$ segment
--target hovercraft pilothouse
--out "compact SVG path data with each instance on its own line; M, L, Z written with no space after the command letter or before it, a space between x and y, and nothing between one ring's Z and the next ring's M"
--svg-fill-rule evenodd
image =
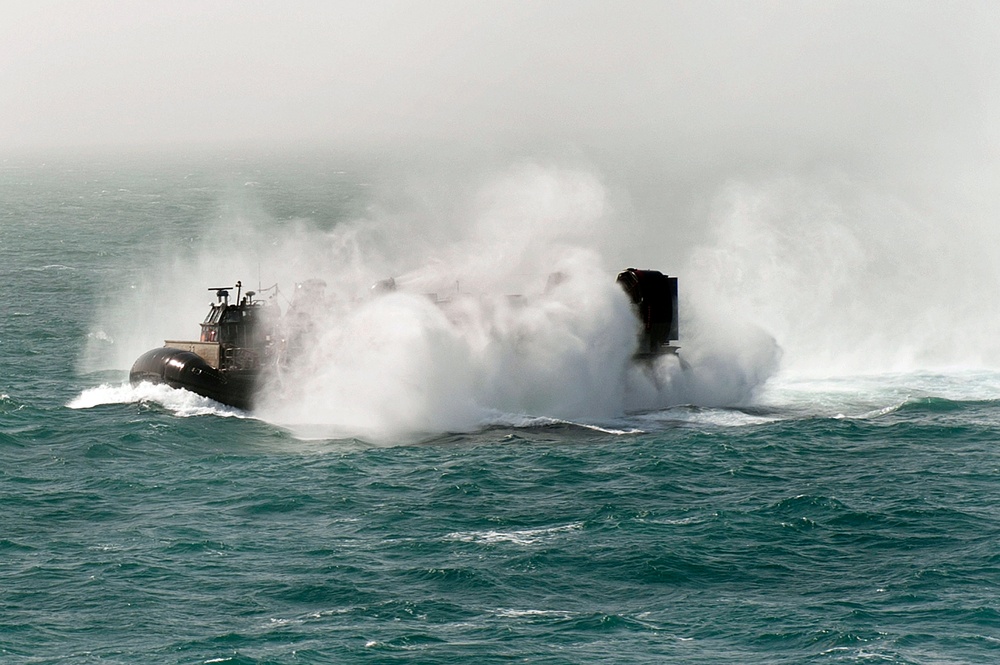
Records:
M200 341L165 340L165 346L148 351L136 360L130 371L130 382L134 385L144 381L166 384L175 388L183 388L225 404L242 409L252 408L263 370L273 365L276 352L274 339L278 306L254 299L255 292L249 291L241 296L241 283L237 282L235 287L212 288L217 297L201 326ZM236 289L236 304L229 304L230 291Z

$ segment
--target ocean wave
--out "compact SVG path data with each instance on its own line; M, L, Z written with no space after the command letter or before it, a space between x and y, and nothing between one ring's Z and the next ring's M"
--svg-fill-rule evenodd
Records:
M454 532L446 535L444 539L455 541L487 544L510 543L521 546L532 545L547 540L551 540L561 534L582 530L584 526L582 522L575 522L570 524L554 527L509 531L488 530L484 531Z
M551 610L523 609L505 608L500 608L495 611L496 616L503 618L560 619L569 619L575 614L569 611Z
M3 393L0 396L0 413L8 413L20 410L24 408L24 404L20 403L15 400L14 401L9 394Z
M627 426L617 426L617 424L589 422L523 414L496 413L481 421L480 426L483 429L499 427L508 427L518 429L528 429L563 426L588 430L607 434L618 435L641 434L643 430Z
M630 416L635 422L648 426L652 424L669 425L703 424L724 427L741 427L773 423L786 419L782 415L765 411L755 412L749 409L735 408L713 408L690 405L682 405L661 410Z
M742 427L768 424L787 419L788 416L775 411L744 408L713 408L690 405L681 405L653 411L625 415L615 419L594 421L572 420L522 414L495 414L481 423L482 428L507 427L521 429L530 429L552 427L565 427L618 436L640 435L659 430L680 426L703 425L722 427Z
M41 272L56 271L69 270L73 271L78 269L77 268L61 264L50 264L42 266L32 266L24 267L23 270L30 272Z
M925 396L908 399L900 404L894 411L903 413L940 414L958 412L968 408L991 407L1000 405L1000 399L983 400L979 399L962 400L950 399L945 397Z

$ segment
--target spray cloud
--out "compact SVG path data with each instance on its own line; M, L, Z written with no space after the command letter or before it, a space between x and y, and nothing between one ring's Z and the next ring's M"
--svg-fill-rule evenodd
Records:
M685 335L685 353L692 365L686 372L674 357L642 370L631 366L639 326L626 295L614 281L619 265L609 270L599 250L619 232L618 219L601 180L592 170L522 164L482 183L453 215L430 214L414 210L340 222L326 231L300 220L276 234L263 216L226 220L227 225L242 224L237 243L224 247L206 243L192 260L173 258L156 283L171 282L171 299L147 297L153 286L137 285L139 296L130 305L148 309L128 321L146 321L148 331L115 330L113 336L124 340L119 367L168 335L189 338L199 317L183 299L203 303L206 287L233 281L232 275L254 275L261 260L267 280L284 286L318 278L327 288L314 294L305 311L300 303L285 332L295 351L267 385L258 414L303 436L348 437L382 440L408 435L472 429L493 423L515 424L543 417L589 422L610 420L630 411L661 408L674 403L732 404L746 401L773 369L775 348L769 338L749 352L747 342L700 333L695 323ZM101 329L110 329L122 312L111 310L102 313ZM155 328L156 321L187 322L183 332ZM390 277L394 288L375 295L371 286ZM442 206L423 206L440 214ZM645 266L670 271L670 266Z

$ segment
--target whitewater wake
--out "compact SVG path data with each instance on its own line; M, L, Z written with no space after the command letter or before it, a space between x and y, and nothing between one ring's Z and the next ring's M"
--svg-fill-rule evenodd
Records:
M210 415L243 418L250 417L247 412L228 406L186 390L173 388L166 385L143 382L135 386L125 383L118 385L105 384L85 390L66 405L70 409L86 409L112 404L157 403L180 417L186 417Z
M847 376L811 377L779 375L771 379L756 401L761 408L779 410L791 417L799 416L868 419L876 418L897 412L911 404L939 400L959 404L989 403L995 401L1000 393L1000 371L962 368L948 371L931 371L892 372Z

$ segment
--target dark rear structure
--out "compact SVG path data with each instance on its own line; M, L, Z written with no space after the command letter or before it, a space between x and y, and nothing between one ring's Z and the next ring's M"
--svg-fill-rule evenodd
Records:
M678 305L678 279L654 270L643 270L629 268L618 274L617 282L630 297L641 323L639 340L636 357L642 359L652 358L665 353L675 353L678 349L670 343L679 339Z

